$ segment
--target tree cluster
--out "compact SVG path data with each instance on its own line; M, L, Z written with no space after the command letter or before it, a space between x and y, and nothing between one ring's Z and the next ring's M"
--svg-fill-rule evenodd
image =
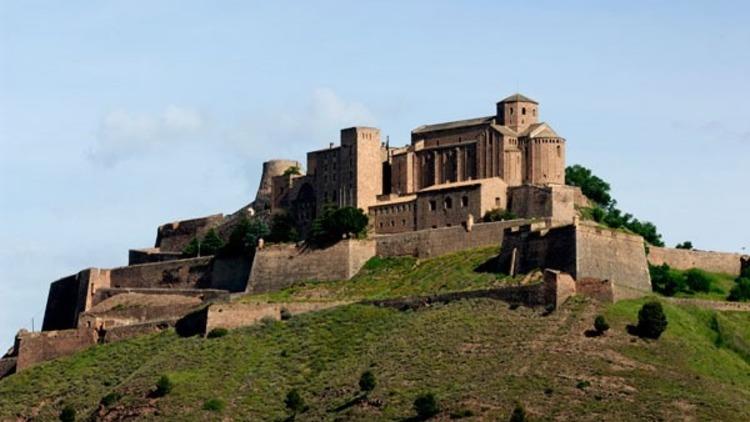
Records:
M730 301L750 301L750 267L746 267L742 272L739 277L735 278L735 284L730 291L729 295L727 299Z
M308 240L313 244L319 246L324 246L332 244L344 238L357 237L365 237L369 220L367 215L360 209L352 207L348 207L337 208L333 206L326 206L323 210L322 214L313 221L311 232Z

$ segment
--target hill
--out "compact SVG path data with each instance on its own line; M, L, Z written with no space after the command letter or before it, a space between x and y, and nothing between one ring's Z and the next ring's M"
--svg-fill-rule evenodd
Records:
M644 341L628 334L625 326L634 323L642 300L603 305L577 296L552 313L487 299L465 300L408 311L353 304L232 331L221 338L181 338L172 331L93 348L69 357L47 362L0 381L0 420L26 419L54 420L66 403L75 408L80 419L117 420L132 417L177 420L283 420L288 417L283 397L296 387L309 407L296 420L404 420L414 417L412 403L421 392L434 392L442 407L437 419L465 416L478 420L507 420L516 401L521 402L532 420L746 420L750 399L750 313L717 312L664 303L670 326L659 341ZM253 299L285 300L377 298L467 289L511 281L481 271L481 264L492 256L493 250L477 250L421 262L410 259L372 261L353 283L307 283L279 293ZM604 314L612 327L603 337L586 337L586 333L598 313ZM358 378L366 370L372 371L378 384L367 398L359 398ZM151 394L160 376L167 375L175 383L171 393L158 399Z

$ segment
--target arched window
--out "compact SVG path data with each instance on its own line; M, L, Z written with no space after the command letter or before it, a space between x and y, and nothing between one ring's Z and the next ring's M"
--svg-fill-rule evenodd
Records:
M522 115L526 115L526 109L524 106L522 109Z
M452 198L450 197L446 197L444 200L444 208L447 209L451 209L452 207Z
M561 146L559 145L558 144L556 148L557 150L557 154L558 158L561 158Z
M461 199L461 206L463 207L467 207L469 203L469 199L468 196L463 196Z

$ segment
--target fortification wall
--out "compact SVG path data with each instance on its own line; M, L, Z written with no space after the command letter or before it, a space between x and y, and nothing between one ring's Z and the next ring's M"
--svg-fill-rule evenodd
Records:
M93 294L97 289L109 287L109 276L108 270L89 268L78 273L61 279L51 283L42 327L42 331L71 329L77 327L79 314L90 308L93 302Z
M535 230L529 225L518 228L511 228L505 232L500 255L498 261L500 271L510 274L528 273L536 269L555 269L575 276L576 272L575 239L575 227L571 225L548 229Z
M73 329L69 330L42 332L33 332L35 333L23 332L19 333L17 364L16 369L17 372L27 368L37 363L72 354L97 343L98 336L95 330L91 329Z
M216 228L222 224L225 217L221 214L216 214L210 216L192 219L173 222L159 226L157 230L157 238L155 244L156 247L165 252L181 252L194 237L202 237L212 228Z
M180 288L184 289L193 288L211 288L211 263L212 257L209 256L146 264L132 266L120 267L109 270L110 286L116 288Z
M201 304L203 300L194 296L161 294L157 295L138 293L128 293L114 296L98 304L79 316L79 328L104 328L109 329L113 327L140 324L153 321L179 319Z
M547 186L531 185L523 185L509 188L509 210L519 216L526 218L551 218L554 222L570 224L576 214L575 209L576 203L582 201L582 194L580 188L566 185L551 185Z
M401 256L414 256L420 258L428 258L456 252L467 249L500 245L503 239L503 232L507 228L530 223L526 220L506 221L474 224L468 232L466 228L460 226L407 232L396 234L379 236L375 238L377 255L382 257Z
M178 319L169 319L171 320L154 321L140 324L117 327L106 330L103 339L103 343L111 343L142 335L154 334L162 331L175 325Z
M208 289L193 289L145 288L104 288L96 290L93 301L92 307L103 301L117 295L134 293L147 294L152 296L157 295L176 295L199 298L202 301L228 301L230 298L230 293L224 290Z
M576 271L575 276L578 281L590 279L611 280L614 286L614 300L637 297L652 291L649 272L645 252L644 241L642 237L621 232L616 230L582 224L576 226Z
M728 253L668 248L649 246L648 261L653 265L661 265L665 263L671 267L682 270L693 268L699 268L711 272L724 273L735 276L740 275L742 254Z
M299 248L295 245L271 245L257 251L254 260L246 292L253 293L259 293L279 290L289 286L295 282L307 280L316 280L320 281L348 279L355 275L368 259L375 255L376 247L375 242L371 240L341 240L335 245L323 249Z
M293 302L291 303L239 303L213 304L208 307L206 322L204 333L206 333L217 327L232 329L252 325L264 318L272 318L280 321L282 308L286 308L292 315L325 309L345 304L345 302Z
M128 265L135 265L148 263L168 261L182 259L183 257L181 252L162 251L158 248L144 248L142 249L133 249L129 250L129 254Z

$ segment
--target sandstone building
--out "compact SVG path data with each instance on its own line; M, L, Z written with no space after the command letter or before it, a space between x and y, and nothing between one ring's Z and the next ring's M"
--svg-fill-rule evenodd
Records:
M411 132L411 145L395 148L383 143L378 128L355 127L342 130L339 146L307 153L307 175L289 174L273 177L272 184L271 212L290 212L304 232L326 204L358 207L369 213L375 233L384 234L464 224L470 219L478 220L488 211L495 209L509 209L521 217L549 217L568 221L572 220L574 201L583 199L578 189L564 186L565 142L547 123L539 122L539 104L530 98L516 94L497 102L495 114L479 118L419 126Z

